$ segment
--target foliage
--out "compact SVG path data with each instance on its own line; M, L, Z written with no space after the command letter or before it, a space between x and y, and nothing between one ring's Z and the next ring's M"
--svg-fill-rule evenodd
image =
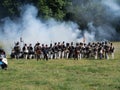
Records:
M68 17L68 19L73 21L79 24L83 29L87 27L88 22L92 22L90 21L95 22L93 23L97 25L95 26L100 25L106 23L107 20L104 18L106 18L105 13L105 8L101 5L100 1L96 2L98 1L95 2L94 0L72 0L72 4L67 11L71 14L72 14L72 15Z
M52 12L51 8L48 7L46 0L39 0L39 1L37 5L37 6L39 10L40 15L43 17L48 18L52 16Z
M30 4L30 3L36 6L37 6L37 7L39 11L39 15L45 18L49 18L51 17L55 18L59 20L63 20L64 16L65 18L66 13L66 9L65 9L69 3L71 1L67 0L1 0L0 3L2 8L0 9L6 9L7 14L10 16L14 16L19 15L19 11L18 7L20 7L22 5L26 4Z
M0 12L1 10L0 18L3 18L7 16L13 17L21 15L20 14L19 7L22 5L28 4L32 4L38 8L39 15L38 16L42 17L44 19L54 18L58 20L71 21L75 22L79 25L82 30L86 29L87 27L88 22L89 22L93 21L96 26L99 25L106 23L112 23L109 21L113 19L109 19L109 14L108 16L104 15L106 14L105 8L99 3L101 0L98 1L94 0L0 0ZM118 32L120 32L120 26L118 25L116 26L114 25ZM118 0L115 1L120 5L120 1ZM120 22L116 23L119 24L119 23Z
M15 16L19 14L18 9L17 11L17 7L21 5L21 1L20 3L19 0L1 0L0 3L1 3L1 7L4 7L1 9L5 9L8 15L11 16Z

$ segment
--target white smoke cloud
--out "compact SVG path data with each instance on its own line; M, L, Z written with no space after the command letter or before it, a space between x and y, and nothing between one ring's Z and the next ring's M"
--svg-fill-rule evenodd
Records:
M76 32L81 32L78 29L78 28L77 24L70 22L69 23L63 22L59 22L53 19L49 19L48 21L42 22L43 21L36 17L37 15L37 9L33 6L27 6L27 9L23 12L22 19L22 25L23 29L22 27L23 30L21 30L22 32L22 37L24 38L25 42L31 43L29 42L31 41L35 43L38 41L42 43L50 43L51 41L55 42L62 41L60 42L65 41L67 42L74 41L77 39L78 33Z
M116 29L116 25L120 20L120 4L116 2L120 2L119 0L72 0L73 4L73 5L68 8L68 12L73 13L74 13L74 16L71 18L74 18L76 22L79 22L79 24L84 26L85 28L84 32L83 33L87 40L88 39L89 41L98 40L96 41L111 40L120 40L119 36L120 34L118 33L117 33Z
M14 46L14 42L19 41L20 41L20 37L22 37L23 41L28 44L32 43L33 45L37 42L48 44L52 42L52 43L60 41L59 42L65 41L66 42L82 42L83 40L83 36L85 37L86 41L86 42L95 41L100 40L98 41L109 40L114 40L118 35L114 27L113 28L109 22L110 21L111 21L115 18L113 17L117 18L120 16L120 12L116 12L120 10L120 6L113 0L104 0L96 1L98 0L93 0L94 3L91 2L89 5L88 2L85 6L85 4L79 7L84 7L81 9L77 9L81 11L75 12L76 14L81 15L84 19L88 20L88 24L86 30L81 30L77 29L80 27L75 23L71 22L63 22L57 21L54 19L50 19L46 21L44 21L41 19L37 17L38 12L37 8L31 5L26 5L22 7L21 8L21 17L18 18L14 20L9 19L11 18L7 18L0 20L4 23L0 26L0 43L4 44L4 47L9 53L12 47ZM96 26L94 25L95 21L94 21L95 19L98 23L98 25ZM96 6L99 5L98 7ZM100 21L100 26L99 24ZM81 1L83 0L79 0ZM83 8L83 12L82 10Z
M108 13L111 13L112 16L116 16L116 17L120 16L120 7L118 3L117 5L117 0L102 0L103 5L107 6L108 8L106 9L110 12Z
M37 42L48 44L52 42L52 43L60 41L61 43L62 41L69 42L75 42L83 39L78 38L78 37L81 33L82 32L78 29L78 25L72 22L61 22L57 21L54 19L50 19L46 21L43 22L40 18L37 17L38 12L37 8L31 5L27 5L21 8L21 17L16 20L12 20L9 18L5 18L3 21L4 23L0 28L2 32L0 32L1 33L0 38L1 38L0 41L1 42L4 44L5 49L7 48L8 51L10 51L10 47L12 47L14 46L14 42L19 41L21 36L24 42L24 43L31 44L29 43L35 44Z

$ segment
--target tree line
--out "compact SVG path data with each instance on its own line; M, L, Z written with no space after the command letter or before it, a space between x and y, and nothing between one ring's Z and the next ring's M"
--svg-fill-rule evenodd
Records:
M1 10L0 18L2 18L6 16L15 17L15 16L19 16L20 14L19 7L26 4L32 4L38 8L39 15L37 16L43 17L41 18L47 19L52 17L58 20L63 20L65 19L67 14L66 7L70 5L71 5L71 1L69 0L0 0L0 12Z
M82 30L86 29L88 24L88 22L93 21L95 22L93 23L97 25L95 26L102 24L111 23L109 24L114 26L118 33L119 31L120 33L120 23L119 25L120 19L115 20L111 21L108 21L111 19L107 18L110 16L107 14L109 16L103 15L106 14L105 8L101 6L102 5L98 2L94 2L94 0L0 0L0 19L8 16L12 18L20 16L20 12L19 7L23 6L21 5L31 4L37 7L38 9L38 17L40 17L44 19L55 18L56 20L67 21L72 21L78 24Z

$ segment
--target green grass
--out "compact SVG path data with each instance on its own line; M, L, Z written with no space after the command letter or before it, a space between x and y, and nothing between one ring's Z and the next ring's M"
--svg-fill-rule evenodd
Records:
M116 48L115 59L113 60L51 60L47 61L25 60L18 60L12 59L14 60L8 59L9 65L8 70L1 70L0 68L0 90L120 90L120 43L114 43L114 44Z

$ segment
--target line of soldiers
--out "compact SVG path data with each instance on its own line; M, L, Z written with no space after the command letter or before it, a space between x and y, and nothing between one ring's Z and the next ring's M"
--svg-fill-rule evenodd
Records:
M36 58L37 60L42 59L48 60L49 59L62 59L64 58L69 59L71 58L75 59L79 60L78 59L86 58L103 59L114 59L114 47L112 43L110 42L98 42L86 43L88 44L84 43L80 42L81 43L76 43L74 44L73 42L69 43L65 43L65 42L60 43L60 42L52 44L52 42L48 47L47 43L46 45L38 43L37 42L33 48L32 44L29 44L29 46L26 44L21 48L19 44L19 42L17 42L14 47L11 53L11 58L18 58L16 59L22 58L29 59Z

